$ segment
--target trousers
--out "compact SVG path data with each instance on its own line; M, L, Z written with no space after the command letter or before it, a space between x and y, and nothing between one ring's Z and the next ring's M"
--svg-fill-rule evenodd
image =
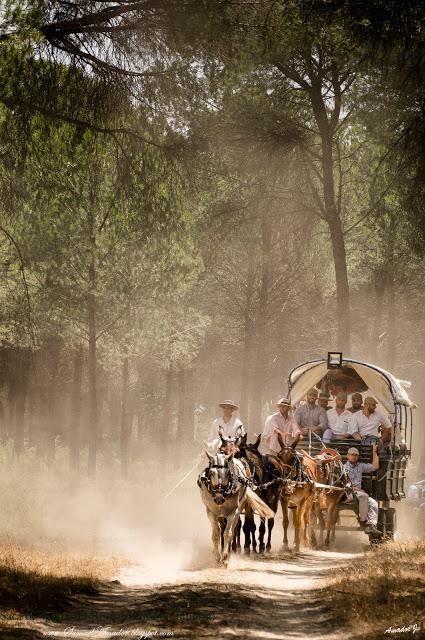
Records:
M359 501L359 515L361 521L365 521L369 524L377 525L378 519L378 505L377 501L369 496L366 492L361 489L354 488L354 491Z

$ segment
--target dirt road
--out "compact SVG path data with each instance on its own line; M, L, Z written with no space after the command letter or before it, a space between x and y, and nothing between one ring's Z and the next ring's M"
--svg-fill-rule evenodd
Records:
M234 556L227 570L213 567L210 562L199 560L186 569L157 571L154 566L148 569L138 565L122 569L117 576L118 581L105 586L100 593L74 601L73 607L47 621L39 620L23 621L1 637L8 638L106 638L114 640L125 637L137 638L164 637L184 638L255 639L308 638L312 640L342 638L338 622L327 607L320 589L330 569L347 561L354 554L318 551L292 555L288 554L257 558Z

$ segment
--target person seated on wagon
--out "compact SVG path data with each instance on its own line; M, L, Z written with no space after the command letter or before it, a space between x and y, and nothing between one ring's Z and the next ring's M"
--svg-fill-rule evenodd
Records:
M327 412L328 426L324 433L323 438L324 442L329 442L331 440L342 440L350 438L349 428L352 415L346 407L347 399L347 394L341 391L336 394L335 402L336 406Z
M380 446L389 441L391 436L391 422L382 412L376 409L377 405L377 401L372 397L367 397L364 401L364 406L362 410L352 414L349 431L353 439L360 441L364 444L369 445L377 442ZM379 427L382 427L382 434L380 435Z
M332 408L329 406L330 398L328 394L324 392L320 392L318 398L318 406L321 407L327 411L328 411Z
M271 454L275 454L280 452L281 448L279 444L277 433L281 433L285 444L290 444L291 439L301 435L301 431L293 417L289 416L289 410L293 408L288 398L282 397L276 404L278 411L267 417L261 436L265 443L267 449L266 453Z
M223 414L221 418L216 418L213 422L207 441L210 448L215 449L219 447L221 441L220 438L220 431L222 430L223 435L228 438L234 438L238 435L242 437L245 433L243 425L240 419L233 415L234 412L240 408L231 400L227 400L219 404L219 407L223 409Z
M365 532L369 534L382 535L376 527L378 520L378 505L377 501L369 496L362 488L362 477L363 473L369 473L379 469L379 460L377 452L377 445L373 444L373 450L372 463L365 463L359 462L359 450L352 446L347 453L347 460L344 467L359 503L359 514L360 522L365 528Z
M306 398L306 403L297 407L294 416L295 420L304 436L308 436L310 431L320 435L324 432L328 425L327 413L326 410L316 404L318 393L317 389L312 388L307 391Z
M362 409L363 409L363 399L361 393L355 392L351 397L352 406L347 409L352 413L356 413Z

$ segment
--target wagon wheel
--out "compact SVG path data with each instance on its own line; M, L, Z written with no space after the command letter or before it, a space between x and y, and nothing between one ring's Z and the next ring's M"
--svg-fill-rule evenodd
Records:
M396 512L395 508L389 508L384 510L385 522L385 526L381 529L384 534L383 540L394 540L396 529L397 521L396 516Z
M374 538L371 536L369 537L371 546L375 546L386 542L390 540L394 540L396 529L396 512L395 508L389 508L387 509L380 509L379 512L378 528L384 535L380 538Z

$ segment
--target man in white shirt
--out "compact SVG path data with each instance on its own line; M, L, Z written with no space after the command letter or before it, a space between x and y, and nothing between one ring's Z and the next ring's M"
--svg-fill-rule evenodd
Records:
M238 417L232 415L239 408L232 400L226 400L218 405L223 409L223 417L214 419L208 438L208 444L212 449L217 448L220 444L220 429L222 429L224 437L233 438L240 434L241 438L245 433L242 423Z
M341 440L351 438L349 431L350 422L352 418L352 414L346 408L347 398L347 394L341 391L336 394L335 401L335 408L329 409L327 413L328 423L328 427L324 433L323 438L324 442L329 442L331 440Z
M373 397L367 397L364 401L364 406L362 410L352 414L349 432L354 440L360 440L365 444L373 444L376 442L382 444L390 440L391 434L391 423L387 416L376 409L377 403ZM383 427L382 436L379 432L379 427Z
M295 438L298 434L301 435L301 431L293 417L289 416L289 411L292 407L289 398L281 398L276 404L278 411L272 414L266 419L262 434L262 440L264 440L267 448L267 453L276 454L281 450L278 440L277 434L280 432L286 445L290 443L290 438Z

